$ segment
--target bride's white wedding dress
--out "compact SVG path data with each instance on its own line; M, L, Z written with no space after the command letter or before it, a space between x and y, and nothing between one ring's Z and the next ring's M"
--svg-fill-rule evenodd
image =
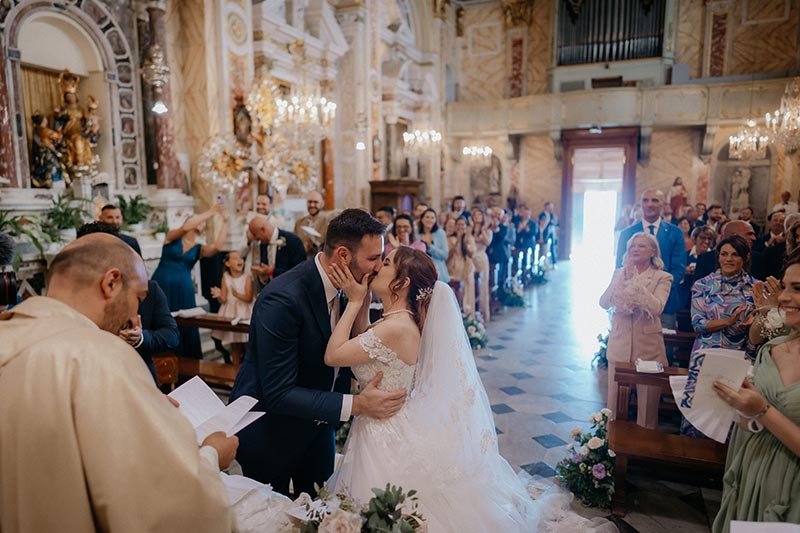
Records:
M379 387L383 390L407 389L410 393L407 404L394 416L385 420L357 417L352 425L341 464L328 483L337 491L345 487L358 501L366 502L373 496L371 489L384 487L387 483L417 490L420 510L427 522L430 532L480 532L587 531L598 527L597 522L584 519L569 510L570 495L554 486L532 499L533 490L499 453L494 422L487 395L479 377L455 297L447 284L437 282L422 335L420 356L416 367L405 364L370 330L361 335L359 342L372 361L351 368L360 383L368 383L380 370L384 375ZM605 522L599 526L608 531L617 531L613 524Z

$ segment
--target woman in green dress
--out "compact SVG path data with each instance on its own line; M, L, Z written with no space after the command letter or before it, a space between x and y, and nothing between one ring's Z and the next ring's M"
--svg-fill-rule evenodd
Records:
M713 525L713 532L728 533L731 520L800 523L800 252L795 252L788 258L783 280L784 288L777 299L786 316L786 325L792 330L789 334L774 339L763 346L756 359L752 381L745 380L741 389L737 392L719 382L714 383L715 390L720 397L740 412L741 420L734 430L729 444L721 507Z

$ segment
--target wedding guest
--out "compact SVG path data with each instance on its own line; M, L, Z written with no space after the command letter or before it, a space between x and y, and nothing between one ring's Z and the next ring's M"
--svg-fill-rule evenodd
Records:
M707 220L706 204L699 202L695 204L695 208L697 215L698 223L702 222L702 224L706 224Z
M224 263L225 270L219 287L211 287L211 296L219 301L221 305L218 312L220 316L249 320L252 312L254 292L252 278L244 272L244 261L238 251L232 251L227 254ZM233 364L237 366L241 364L248 340L248 333L212 330L212 337L231 344L231 355Z
M443 230L445 234L448 238L455 234L456 224L456 220L448 216L442 223Z
M623 212L617 220L614 229L616 231L620 231L628 227L634 222L632 212L634 207L630 204L626 204L623 208Z
M229 531L232 527L227 495L219 476L219 469L229 467L239 441L220 432L207 437L198 450L196 433L185 417L153 385L151 378L134 349L118 338L119 332L148 292L147 274L143 260L116 236L97 233L78 238L60 251L50 264L47 297L33 297L0 316L0 369L0 495L0 530L5 532L90 531L140 532L147 531Z
M721 233L721 223L723 222L724 216L723 210L721 206L716 204L713 204L707 208L706 214L706 224L712 227L717 233Z
M782 235L784 239L783 245L776 241L776 244L767 247L761 252L762 258L762 276L758 279L765 279L768 277L780 278L782 275L786 258L790 255L797 246L799 241L797 233L800 222L800 213L785 215Z
M549 250L548 242L553 238L553 228L545 214L541 213L537 222L533 229L534 231L532 237L536 244L540 245L540 254L545 255Z
M796 252L789 257L783 279L784 288L779 294L778 303L785 312L785 325L792 329L788 335L777 337L763 346L756 357L752 379L746 379L739 390L735 391L723 383L715 382L714 389L721 399L736 409L740 416L729 441L721 505L712 527L713 533L729 533L731 521L800 523L800 401L800 366L796 365L800 356L800 253Z
M668 299L672 283L672 276L663 270L663 262L660 258L658 241L654 236L642 231L631 236L627 243L622 268L615 270L610 284L599 300L602 308L612 310L612 324L607 346L608 368L608 408L615 412L617 403L618 387L614 380L616 362L633 362L637 359L660 362L667 366L660 316ZM637 385L638 408L637 413L637 424L652 429L658 425L658 405L661 392L661 387Z
M537 228L531 218L532 213L530 208L523 204L519 209L519 217L515 224L516 226L516 238L514 247L517 254L523 254L523 259L528 250L534 249L537 232Z
M673 212L671 207L669 203L665 203L663 207L661 216L662 220L669 223L673 223Z
M554 266L557 262L557 247L559 238L558 234L559 230L559 221L558 216L555 211L554 203L549 201L544 204L544 211L548 216L549 223L551 227L551 242L550 247L551 259Z
M413 226L412 218L406 214L400 214L395 219L394 224L391 230L387 235L387 241L385 245L384 252L386 257L394 249L401 246L406 246L426 252L426 245L421 241L416 238Z
M170 230L166 235L159 264L152 277L165 292L171 312L196 307L195 289L191 274L194 264L202 257L211 257L218 253L223 244L227 234L228 212L221 204L216 204L203 213L189 217L180 228ZM179 356L202 359L202 352L198 328L180 327L180 340L178 348ZM208 220L215 215L220 215L223 221L214 243L201 245L196 242L197 237L202 233Z
M466 201L464 197L460 195L456 195L453 199L451 203L450 216L456 219L460 217L464 217L468 219L468 223L471 216L471 214L467 209Z
M420 241L426 245L426 252L433 260L439 274L439 279L445 283L449 283L449 276L445 261L449 255L448 240L444 230L440 228L437 222L437 215L435 210L428 208L421 215L417 228Z
M387 231L391 231L395 216L395 211L394 207L390 206L383 206L378 208L375 214L376 219L387 227Z
M107 204L102 207L98 220L113 225L120 231L124 222L122 213L120 208L113 204ZM134 249L140 256L142 255L139 243L137 239L131 236L126 235L120 232L116 235Z
M681 217L675 221L675 225L682 231L684 239L687 252L690 251L693 245L693 241L690 235L692 229L691 225L689 221L686 217Z
M418 223L423 215L429 208L427 204L423 202L419 202L414 208L413 217L415 222Z
M490 321L489 286L489 259L486 253L487 246L491 243L492 237L492 232L487 223L485 214L482 209L474 207L471 212L473 223L471 230L472 235L475 242L475 252L473 255L473 262L478 279L479 289L478 288L479 302L478 307L485 321Z
M684 215L687 219L693 229L702 224L697 224L701 221L698 220L698 213L696 209L692 206L688 204L684 208Z
M691 233L693 246L687 253L687 264L684 279L682 279L679 286L680 306L680 310L688 310L690 307L692 286L697 278L696 273L697 262L698 258L707 252L712 251L711 248L716 235L712 228L705 226L698 226Z
M643 210L643 220L635 223L621 232L617 250L616 268L621 268L623 264L623 256L627 246L627 242L631 235L643 231L656 236L659 244L660 257L664 263L664 270L672 275L672 287L669 298L661 315L662 326L671 329L675 328L676 322L676 314L680 304L678 290L679 284L685 273L686 252L684 239L681 230L674 226L661 220L660 215L664 200L663 192L654 188L649 188L641 193L641 203Z
M761 233L761 227L752 220L753 212L752 208L748 206L744 208L740 211L739 219L750 223L758 237Z
M771 246L781 245L785 242L784 229L784 225L786 214L785 210L780 209L775 211L770 212L767 218L768 224L768 231L762 236L758 238L753 248L758 251L762 251Z
M772 207L771 212L775 212L781 210L788 215L791 214L798 213L798 203L794 201L791 201L791 193L788 191L783 191L781 194L781 201Z
M760 253L752 249L752 247L756 240L755 233L749 223L739 220L736 220L725 223L718 238L723 239L734 236L741 236L751 248L749 265L746 270L756 279L765 279L764 268L764 256ZM701 254L697 257L695 273L695 279L699 279L705 277L715 271L719 268L718 255L716 249L713 249ZM702 227L710 228L709 226Z
M293 233L282 230L275 226L265 217L260 216L253 219L249 225L249 231L259 243L258 249L252 251L258 255L252 259L253 263L251 270L253 277L255 293L259 293L271 280L306 260L306 252L301 240Z
M466 217L459 217L455 222L455 232L448 237L449 254L446 263L450 279L450 285L454 290L463 313L469 316L473 315L475 310L474 266L472 259L475 251L475 244L474 239L469 230Z
M326 213L322 211L324 200L322 195L316 191L310 191L306 197L307 209L308 214L298 219L295 224L294 232L302 241L306 250L306 257L309 259L313 258L320 249L323 242L324 242L328 223L328 217ZM303 228L307 228L318 234L317 236Z
M638 204L634 204L633 208L632 217L633 224L642 220L643 216L643 210L641 204L636 203Z
M173 351L178 347L180 339L178 327L175 320L171 315L166 296L155 280L148 280L148 294L139 305L137 314L130 317L129 323L120 332L120 338L136 349L148 368L157 386L159 385L156 371L152 357L161 353ZM120 237L117 226L99 221L84 224L77 231L77 238L94 233L105 233Z
M490 212L491 216L491 229L493 234L491 242L487 249L487 253L490 263L490 273L496 272L494 265L499 265L499 279L494 282L501 287L509 275L508 268L509 259L511 256L511 247L515 241L515 231L514 227L507 224L507 217L504 210L500 207L496 206L491 208Z
M697 358L703 348L723 348L744 351L748 336L748 330L753 321L753 313L755 309L753 297L753 286L756 280L745 271L750 261L750 247L743 237L736 235L722 239L717 247L719 270L696 281L692 289L691 315L693 328L697 334L690 359L689 369L698 368ZM697 437L703 436L700 432L684 419L681 428L681 434Z
M4 268L12 263L15 253L15 243L12 237L6 233L0 231L0 311L4 311L11 306L16 305L18 297L17 290L16 276L13 270L8 270Z

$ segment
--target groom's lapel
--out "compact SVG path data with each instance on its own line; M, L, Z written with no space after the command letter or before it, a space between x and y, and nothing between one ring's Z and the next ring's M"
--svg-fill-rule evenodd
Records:
M310 267L306 273L304 286L306 291L306 298L318 325L326 341L331 336L330 317L328 310L327 303L325 299L325 290L314 260L309 260Z

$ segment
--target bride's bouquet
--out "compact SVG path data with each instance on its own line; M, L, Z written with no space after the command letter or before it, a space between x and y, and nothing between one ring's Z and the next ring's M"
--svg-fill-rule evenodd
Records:
M570 456L562 460L556 467L556 475L577 498L586 505L592 507L609 508L614 490L613 472L615 454L609 447L607 437L607 426L611 413L609 409L604 408L599 412L591 415L589 421L594 431L583 433L579 427L572 430L572 435L574 442L566 446Z
M417 499L415 489L405 493L402 488L387 484L385 489L371 489L375 495L366 505L362 505L344 491L334 494L330 493L326 485L318 489L318 497L313 501L305 492L294 502L302 505L288 514L297 519L298 527L292 530L302 533L380 533L386 532L399 533L427 532L427 526L422 516L417 510Z

